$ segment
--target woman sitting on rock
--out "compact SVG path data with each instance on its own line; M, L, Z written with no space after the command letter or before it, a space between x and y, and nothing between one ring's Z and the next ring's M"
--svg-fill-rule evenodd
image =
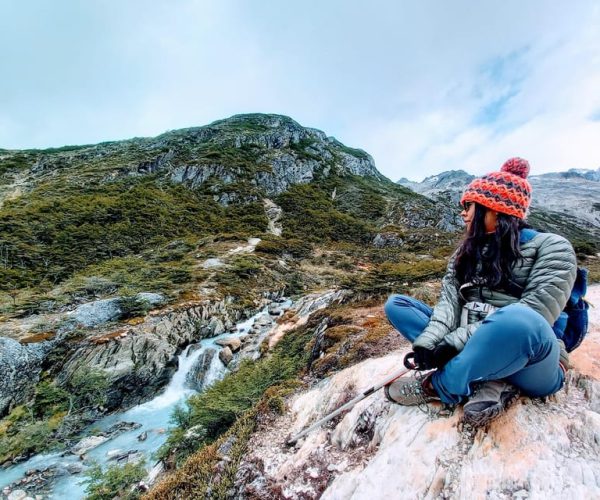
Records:
M561 236L526 229L523 221L530 203L531 187L527 179L530 164L525 160L513 157L503 165L500 172L494 172L472 181L463 193L461 215L466 225L465 237L451 258L443 280L440 299L433 309L418 300L402 295L391 295L385 306L386 315L394 327L413 344L415 365L420 369L436 369L420 379L398 379L385 388L387 398L402 405L417 405L424 402L439 401L452 406L468 399L464 407L464 421L477 426L483 425L501 413L520 393L534 397L548 396L562 388L568 358L552 327L567 302L576 277L576 258L571 244Z

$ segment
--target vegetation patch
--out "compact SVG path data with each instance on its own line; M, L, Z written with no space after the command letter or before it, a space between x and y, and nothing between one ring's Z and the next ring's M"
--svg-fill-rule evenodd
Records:
M123 500L135 500L139 498L141 494L139 490L135 488L136 484L146 476L146 472L143 461L135 463L128 463L122 466L117 464L111 465L104 469L97 463L85 471L86 478L82 483L87 485L86 490L86 500L112 500L116 498Z
M202 498L225 499L232 488L239 465L247 450L247 444L250 437L256 428L257 422L257 410L253 408L244 413L227 432L214 442L203 447L197 452L190 456L178 470L170 474L156 485L149 493L143 496L143 500L170 500L174 498ZM227 460L223 460L224 454L220 451L227 445Z
M441 277L445 271L448 263L443 259L437 259L427 258L418 261L398 262L384 262L373 266L365 276L356 277L355 275L349 276L343 285L360 293L383 296L394 292L398 293L417 282L424 281L436 277Z
M48 380L41 381L36 388L35 395L30 403L14 408L9 415L0 421L0 464L16 459L23 459L33 454L66 446L65 438L86 423L86 414L103 405L106 401L106 391L109 385L105 374L97 371L79 371L62 388Z

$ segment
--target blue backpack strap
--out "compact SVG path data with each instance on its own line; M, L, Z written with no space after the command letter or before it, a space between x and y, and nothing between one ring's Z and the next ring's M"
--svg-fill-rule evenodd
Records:
M536 230L529 228L525 228L520 231L520 238L519 240L520 244L526 243L530 241L538 234L540 234Z

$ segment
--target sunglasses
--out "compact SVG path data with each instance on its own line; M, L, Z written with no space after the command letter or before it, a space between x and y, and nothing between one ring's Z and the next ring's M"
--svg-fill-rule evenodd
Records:
M462 203L462 208L467 212L469 211L472 205L474 205L475 202L471 201L467 201Z

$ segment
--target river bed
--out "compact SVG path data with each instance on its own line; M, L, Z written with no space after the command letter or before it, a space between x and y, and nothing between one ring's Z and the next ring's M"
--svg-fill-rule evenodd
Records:
M6 495L9 484L13 490L26 488L14 483L26 475L28 471L56 467L60 472L58 476L47 490L44 498L77 500L85 497L85 486L82 482L84 478L81 473L94 462L105 466L115 463L114 456L124 456L122 464L126 462L128 454L135 452L143 455L146 461L146 468L150 472L156 463L151 457L167 439L172 411L178 404L182 404L197 391L189 386L188 375L200 357L211 349L217 352L221 348L217 341L246 335L254 327L258 332L254 333L256 350L236 354L256 359L259 355L258 348L262 339L266 337L275 324L269 313L269 307L265 308L245 321L238 324L234 332L227 333L189 345L179 356L177 369L168 385L157 397L123 412L111 414L92 424L80 434L82 438L103 433L124 422L131 423L130 429L120 433L80 455L64 452L37 455L24 462L0 471L0 489ZM216 354L210 362L203 378L201 390L223 378L229 371ZM289 308L292 304L289 300L276 305L282 311ZM36 496L30 487L30 495Z

